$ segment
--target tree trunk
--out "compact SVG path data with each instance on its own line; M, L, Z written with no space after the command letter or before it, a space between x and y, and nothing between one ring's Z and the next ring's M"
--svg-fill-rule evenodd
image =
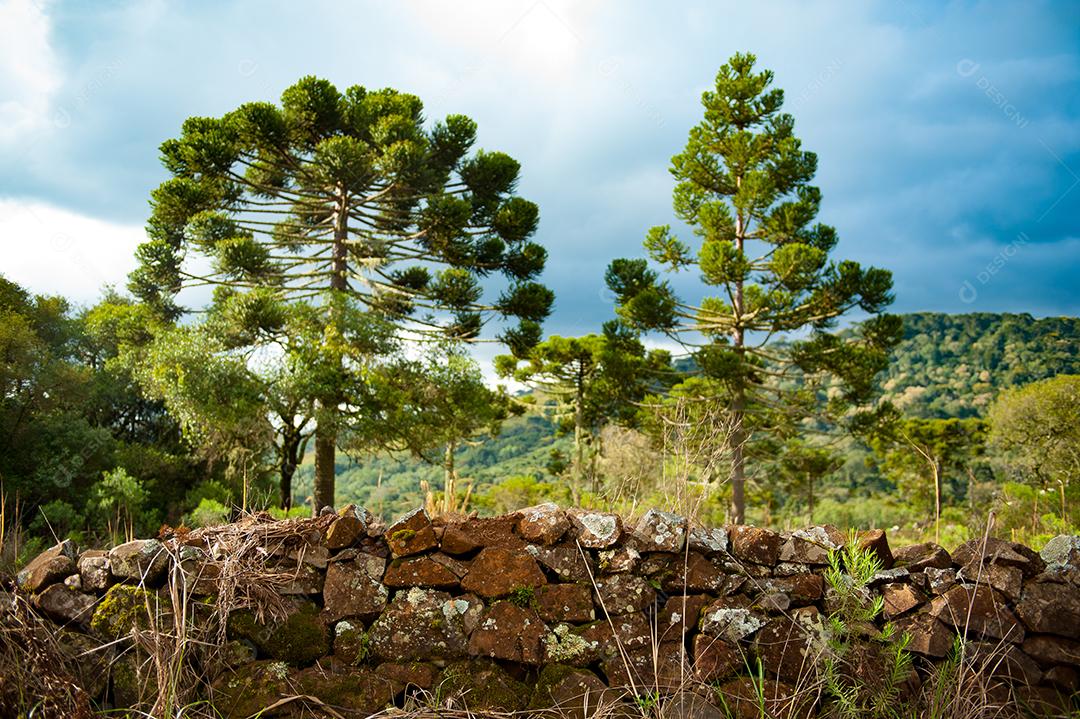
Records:
M942 496L941 483L941 474L942 468L940 460L936 459L933 463L934 494L935 502L934 512L935 520L935 541L940 544L940 525Z
M343 399L341 390L339 386L321 401L321 414L316 431L315 504L314 511L316 515L324 506L335 507L335 459L337 434L336 415ZM332 256L330 323L337 326L339 337L341 333L341 318L335 308L335 302L345 300L337 295L348 290L347 274L348 198L344 187L338 186L338 203L333 216L334 236ZM331 358L331 362L336 362L339 368L343 366L343 359L340 355Z
M743 387L739 384L736 388L731 411L733 426L731 434L732 450L732 470L731 474L732 490L732 524L742 524L745 520L745 498L744 494L745 476L744 449L745 436L743 425L745 406L745 396Z
M575 391L574 442L575 448L574 473L574 480L580 488L584 488L584 408L583 367L579 365Z
M315 459L314 504L313 511L316 516L323 507L334 507L335 459L336 435L321 423L316 431L315 444Z
M282 509L288 511L292 505L292 481L295 471L300 459L299 455L301 443L300 433L286 430L282 440L281 458L279 470L279 504Z
M732 489L733 524L742 524L745 520L745 499L744 495L745 473L744 445L746 438L744 423L746 404L745 388L742 377L738 376L736 382L732 405L732 471L731 475ZM744 304L744 290L742 278L737 278L735 282L735 291L733 299L734 326L732 336L734 349L738 356L738 371L742 373L744 360L744 332L741 322ZM744 249L745 222L741 211L736 213L735 224L735 240L737 249L741 253ZM741 187L741 175L736 180L736 187Z
M442 506L442 514L448 514L454 511L455 507L456 480L455 463L455 444L449 441L446 446L444 457L444 492Z
M812 527L814 524L814 478L812 473L808 473L807 477L808 489L808 501L809 523Z

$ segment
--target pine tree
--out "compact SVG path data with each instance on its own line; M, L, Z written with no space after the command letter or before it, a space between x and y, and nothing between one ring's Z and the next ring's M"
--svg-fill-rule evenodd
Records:
M722 380L732 421L732 485L733 521L743 521L745 510L746 447L754 440L746 415L767 407L783 407L789 379L804 384L825 373L842 389L830 402L833 410L863 402L873 395L873 376L886 366L888 349L898 340L899 320L880 313L892 302L890 272L849 262L828 259L838 240L833 227L815 222L821 200L820 190L811 184L818 163L815 155L802 149L791 115L781 112L784 91L773 87L771 71L755 72L755 56L738 53L719 69L714 88L703 93L704 119L691 130L684 150L672 158L671 172L677 182L672 199L677 218L691 228L701 244L695 249L678 239L669 225L653 227L643 243L651 260L671 272L696 269L704 286L715 291L694 302L682 299L645 259L618 259L610 264L605 278L618 299L620 317L637 328L664 332L690 350L702 374ZM829 332L838 318L853 309L873 315L862 324L862 336L848 342ZM780 335L808 330L808 337L781 347L766 344Z
M335 453L339 431L348 428L351 387L365 383L364 356L352 346L354 330L385 323L400 340L437 336L474 340L491 317L514 321L498 337L521 355L537 341L554 297L535 280L546 262L546 250L529 239L538 227L538 206L514 194L520 165L506 154L471 150L477 135L474 121L455 114L427 129L418 97L391 89L369 91L357 85L342 92L326 80L306 76L282 94L280 106L263 102L247 103L219 118L193 117L184 122L180 137L162 143L162 161L172 176L153 192L147 242L137 249L140 265L130 277L131 291L164 315L176 318L184 313L177 296L185 288L212 286L215 311L243 313L253 345L273 347L288 305L316 309L320 343L306 360L319 380L313 388L317 427L315 501L318 506L333 504ZM485 290L497 274L506 279L501 293L485 300Z

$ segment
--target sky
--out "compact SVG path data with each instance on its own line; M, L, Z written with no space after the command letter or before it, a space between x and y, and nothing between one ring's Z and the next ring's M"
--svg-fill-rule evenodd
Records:
M595 331L614 311L602 274L612 257L639 257L647 228L672 221L669 162L701 115L700 95L735 51L749 51L774 72L805 148L818 153L823 222L836 226L841 239L835 255L893 271L897 311L1028 312L1036 316L1077 315L1080 306L1080 2L922 2L911 0L832 2L638 2L631 0L522 0L363 2L80 2L0 0L0 273L38 293L62 294L81 304L93 303L107 284L123 288L147 216L149 192L166 177L156 150L191 115L220 115L247 101L275 99L304 74L326 77L339 86L393 87L419 95L430 119L461 112L478 121L478 147L507 152L523 164L519 193L539 203L542 221L536 237L550 252L543 280L557 293L547 332L566 335Z

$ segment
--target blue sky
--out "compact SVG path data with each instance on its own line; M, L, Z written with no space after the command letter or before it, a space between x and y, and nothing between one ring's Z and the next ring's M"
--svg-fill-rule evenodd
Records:
M431 118L458 111L478 120L480 147L507 151L524 165L520 192L541 205L540 240L551 252L545 279L558 295L548 332L564 334L591 332L613 313L601 277L611 257L639 255L646 228L671 221L669 161L701 114L699 98L721 64L736 50L753 51L776 75L805 146L818 153L823 220L839 228L838 255L893 270L898 311L1027 311L1039 316L1080 313L1080 4L1063 2L637 2L546 0L462 2L63 2L0 0L0 273L33 289L91 303L105 284L123 285L146 216L148 194L164 177L156 149L190 115L219 115L248 100L271 100L303 74L321 75L340 85L394 86L420 95Z

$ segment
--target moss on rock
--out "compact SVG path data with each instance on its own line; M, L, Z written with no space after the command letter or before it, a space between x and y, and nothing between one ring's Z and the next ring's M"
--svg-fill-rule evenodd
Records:
M445 695L459 694L464 696L464 701L470 711L519 711L524 709L530 697L530 691L527 685L511 677L506 671L490 660L468 660L452 663L445 668L440 685L440 692Z
M90 621L90 627L97 634L106 639L112 640L130 633L134 628L147 629L150 625L150 616L158 614L158 597L144 588L121 584L112 586L98 604Z
M292 610L283 620L260 624L250 610L242 610L231 614L228 621L228 633L231 639L246 639L256 646L261 655L286 662L295 666L306 666L329 653L330 647L327 629L320 618L318 608L313 602L297 601Z

